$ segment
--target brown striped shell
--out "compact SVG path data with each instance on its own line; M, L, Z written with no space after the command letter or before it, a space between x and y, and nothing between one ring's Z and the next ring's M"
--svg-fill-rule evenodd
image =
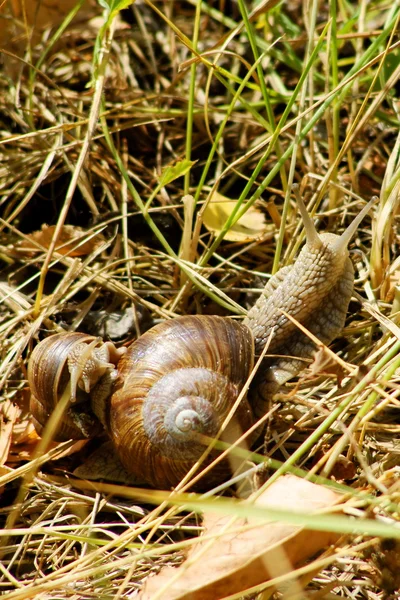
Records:
M108 420L109 424L108 431L118 454L126 469L156 487L170 487L176 485L201 456L210 440L215 437L235 402L253 366L253 339L249 329L232 320L215 316L184 316L155 326L132 344L118 366L118 377L115 391L110 400ZM248 401L242 400L230 424L221 437L224 442L233 442L255 422ZM226 462L223 467L224 475L217 471L206 480L229 478Z
M30 409L33 416L35 428L40 433L54 410L61 397L68 385L71 401L53 438L58 441L89 438L99 433L102 429L101 425L91 409L89 392L99 377L103 375L107 367L102 368L93 376L86 377L83 387L80 381L86 374L92 363L93 351L100 352L99 358L103 365L111 366L104 358L104 343L100 338L77 332L67 332L53 335L45 339L37 345L31 355L28 366L28 380L31 392ZM72 360L76 368L76 374L67 363Z

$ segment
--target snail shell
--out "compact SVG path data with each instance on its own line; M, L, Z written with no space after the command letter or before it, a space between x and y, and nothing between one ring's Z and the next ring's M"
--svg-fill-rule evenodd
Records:
M89 438L100 433L102 427L91 408L89 397L90 391L104 374L114 369L114 364L110 363L110 357L109 347L100 338L77 332L70 332L52 335L37 345L31 355L28 366L28 380L31 391L30 409L32 413L35 427L39 434L47 422L65 389L69 385L70 403L53 438L58 441Z
M249 329L232 320L215 316L184 316L155 326L132 344L118 366L118 379L109 405L108 432L120 458L126 468L156 487L167 487L176 485L201 456L211 438L215 437L238 396L252 369L254 352L253 338ZM255 422L247 400L242 400L238 407L233 420L221 438L227 442L233 442ZM221 472L211 473L211 479L221 480ZM219 467L227 478L227 464ZM215 458L215 451L210 458Z

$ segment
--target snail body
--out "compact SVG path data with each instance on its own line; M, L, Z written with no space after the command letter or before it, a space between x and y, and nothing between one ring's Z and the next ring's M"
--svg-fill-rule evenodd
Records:
M184 316L157 325L132 343L125 354L109 343L103 355L97 338L87 336L66 342L67 350L61 351L62 338L54 335L46 339L35 348L29 363L28 378L32 393L31 409L40 430L53 409L70 372L73 381L71 397L73 404L84 395L89 396L95 426L102 423L112 441L119 458L127 470L154 486L164 488L176 485L199 459L209 443L223 428L222 441L232 442L255 423L281 385L301 371L315 352L315 343L297 326L298 322L325 344L329 344L342 330L353 289L354 273L347 247L359 224L371 207L374 200L369 202L341 236L328 233L318 235L300 197L298 202L306 232L307 241L294 265L282 269L270 279L255 305L250 309L242 324L228 318L213 316ZM254 357L261 352L268 343L268 353L251 386L248 398L237 402L240 393L253 368ZM221 463L211 473L208 484L226 478L227 464ZM55 366L56 375L49 374L50 362L56 359L57 351L64 356L63 368ZM76 360L65 361L74 344L81 344ZM58 432L58 438L75 437L71 428ZM52 394L51 400L44 392L47 384L36 382L42 377L50 382L47 391ZM234 410L234 417L226 427L224 422ZM65 333L65 339L85 334ZM40 398L43 393L47 408L42 407ZM208 455L208 462L215 458L216 450Z
M375 202L375 197L369 202L340 236L330 233L318 234L300 196L296 195L296 199L301 213L306 235L306 242L294 264L283 268L270 279L254 306L249 311L242 324L249 327L254 335L256 354L260 354L267 343L268 353L252 387L252 406L257 417L261 416L267 409L269 401L282 385L301 371L313 357L316 349L314 342L298 327L297 322L327 346L340 334L343 328L354 285L354 269L348 251L348 244L360 223ZM272 359L267 356L274 355Z

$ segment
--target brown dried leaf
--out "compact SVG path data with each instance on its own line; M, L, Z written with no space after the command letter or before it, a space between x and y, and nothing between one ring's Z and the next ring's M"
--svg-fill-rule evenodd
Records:
M63 255L68 255L72 257L82 256L90 254L104 242L104 237L100 234L86 241L82 241L89 233L78 226L64 225L57 241L56 251ZM31 243L26 239L16 245L16 249L21 253L30 253L38 251L38 247L34 242L45 248L49 248L53 238L55 226L49 226L43 223L42 229L34 232L26 236L33 242Z
M31 44L35 44L39 41L41 33L46 27L56 27L61 24L67 15L77 4L76 0L35 0L8 0L4 1L0 1L0 45L18 55L22 55L26 50L27 46ZM85 14L92 11L89 2L85 2L79 11L78 15L75 20L82 19ZM28 29L32 27L32 32Z
M331 353L326 350L325 348L321 347L315 354L313 363L309 367L310 372L313 376L318 375L324 375L335 376L339 387L341 386L342 381L348 374L339 362L335 361Z
M232 594L240 593L251 587L265 582L272 578L283 574L313 555L336 541L338 535L330 532L312 531L300 527L278 522L270 522L266 524L252 523L251 519L237 518L231 526L232 516L206 515L204 522L206 540L199 542L190 553L186 562L177 569L170 567L162 570L160 574L147 580L143 592L139 595L140 600L150 600L156 592L162 591L162 600L217 600ZM304 512L311 514L319 510L328 508L339 502L340 496L328 489L293 476L289 475L279 479L259 497L254 501L256 505Z
M12 436L14 425L20 414L21 410L9 400L5 400L0 406L0 465L4 465L7 461L12 441Z
M112 446L111 442L105 442L91 454L87 457L85 461L74 470L73 474L77 477L93 481L102 480L123 483L127 485L143 485L144 483L128 473L127 472L118 458Z
M61 22L68 13L76 4L76 0L64 0L60 4L59 0L30 0L30 3L25 0L11 0L11 9L14 17L22 20L26 18L29 25L34 25L40 28L56 25Z
M342 454L337 457L335 463L332 468L330 472L332 477L339 482L343 482L351 480L356 476L357 470L356 464L351 460ZM321 461L325 463L326 457L325 459L326 455L330 453L332 448L329 444L324 444L320 449L315 455L313 461L313 465L318 465Z
M4 475L8 475L11 471L12 473L12 469L6 466L4 466L0 465L0 478ZM0 485L0 496L1 496L5 488L5 485Z
M41 439L34 428L33 424L29 424L21 438L19 434L18 435L19 424L15 424L12 440L12 443L9 452L7 464L14 467L22 462L29 461L37 457L37 446L41 443ZM80 452L84 446L88 443L88 440L77 440L74 444L58 454L53 460L55 461ZM52 449L65 443L53 441L49 443L48 450Z
M32 422L31 416L26 416L20 420L15 425L13 431L13 446L29 445L34 444L40 439L36 431Z
M331 471L331 476L335 478L336 481L341 482L345 482L351 480L356 476L357 470L355 463L346 457L340 454L337 458L334 466Z

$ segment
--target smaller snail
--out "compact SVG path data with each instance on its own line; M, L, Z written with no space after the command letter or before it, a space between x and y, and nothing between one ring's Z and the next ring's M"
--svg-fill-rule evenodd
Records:
M269 342L268 353L250 389L249 395L240 402L232 420L223 433L223 441L232 442L243 432L248 430L265 411L269 402L281 385L301 371L315 352L315 344L286 315L291 316L324 343L329 344L342 330L353 289L354 271L346 246L376 199L369 202L341 236L328 233L318 234L301 198L297 197L306 233L307 240L294 264L283 268L271 278L242 324L228 318L213 316L184 316L156 325L129 346L126 352L117 349L109 342L103 345L99 338L77 333L60 334L47 338L36 347L29 362L28 378L32 393L31 408L39 433L67 384L71 386L71 403L56 439L88 437L97 433L101 423L109 436L120 459L128 471L154 486L163 488L175 486L202 455L210 439L216 437L237 399L253 367L254 358ZM220 464L208 475L207 486L229 477L227 463ZM218 451L213 450L207 460L211 461Z
M101 338L77 332L55 334L47 338L34 348L28 364L28 379L31 392L30 407L36 429L39 435L68 384L70 391L70 405L54 438L60 441L89 438L100 433L103 427L92 411L89 400L89 394L101 379L107 387L105 394L109 393L111 385L117 374L115 366L126 349L118 349L110 342L104 343Z

